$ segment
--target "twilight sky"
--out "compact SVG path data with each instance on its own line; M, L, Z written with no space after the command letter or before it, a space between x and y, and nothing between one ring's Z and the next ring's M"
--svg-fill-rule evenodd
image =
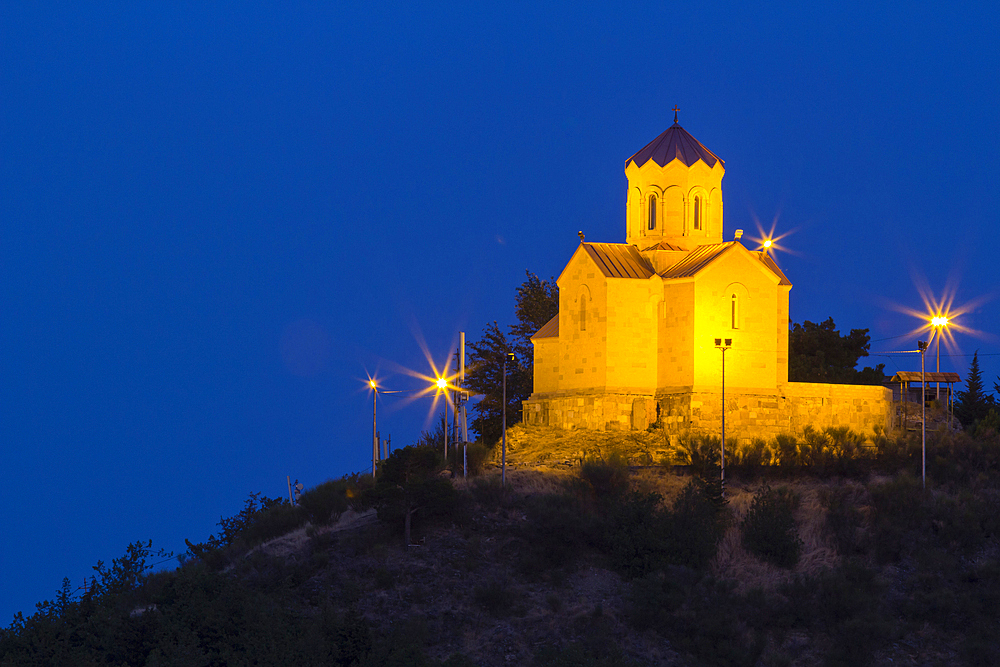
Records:
M569 3L478 4L175 2L7 3L0 7L0 469L0 625L52 594L66 575L78 586L95 562L120 556L130 541L153 538L155 547L184 551L184 538L201 541L252 492L284 495L286 474L310 485L370 466L371 400L363 381L372 372L391 390L421 386L400 368L429 372L419 339L440 365L462 329L474 340L488 322L511 323L514 291L528 271L556 277L585 232L589 241L624 242L625 160L671 124L676 103L683 127L724 160L725 239L740 227L757 237L756 221L788 236L778 260L790 280L793 321L835 319L839 329L870 328L873 351L915 349L917 320L892 306L922 310L921 282L936 296L954 284L956 306L997 291L1000 64L1000 10L988 3L769 3L632 4L615 7ZM973 307L958 322L983 334L957 333L955 351L942 351L942 369L964 373L977 348L989 388L1000 371L1000 298ZM405 404L401 395L380 402L380 429L398 446L411 443L430 420L427 398ZM919 370L919 358L895 355L864 360L894 370Z

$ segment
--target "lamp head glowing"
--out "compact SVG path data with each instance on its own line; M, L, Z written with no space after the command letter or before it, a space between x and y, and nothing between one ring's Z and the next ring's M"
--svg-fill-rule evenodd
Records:
M437 388L441 389L445 389L447 386L447 382L446 378L438 378L436 382L436 384Z
M768 238L764 240L763 245L764 249L769 249L772 245L772 240Z
M948 325L949 321L948 317L942 316L936 316L938 317L933 317L931 322L933 327L943 327Z
M370 379L369 383L372 389L377 389L377 385L374 379Z

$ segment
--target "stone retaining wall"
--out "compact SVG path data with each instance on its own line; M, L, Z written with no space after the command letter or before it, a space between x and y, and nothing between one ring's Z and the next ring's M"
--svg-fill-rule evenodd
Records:
M808 425L818 430L828 427L846 426L855 431L869 434L878 426L889 432L892 425L892 395L889 389L879 386L808 383L788 383L775 392L726 392L726 432L742 441L757 437L768 439L780 434L801 436ZM721 392L685 392L654 395L630 394L609 394L534 395L523 403L524 422L531 425L554 426L567 429L584 428L594 430L641 430L657 420L657 406L662 425L668 435L678 437L721 434Z

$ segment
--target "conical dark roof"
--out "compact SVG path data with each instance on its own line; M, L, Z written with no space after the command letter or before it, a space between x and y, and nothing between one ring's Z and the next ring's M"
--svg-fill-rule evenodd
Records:
M676 122L673 125L635 154L626 161L626 168L631 161L640 167L651 159L663 168L674 159L678 159L690 167L700 159L711 168L718 162L725 163L720 158L706 148Z

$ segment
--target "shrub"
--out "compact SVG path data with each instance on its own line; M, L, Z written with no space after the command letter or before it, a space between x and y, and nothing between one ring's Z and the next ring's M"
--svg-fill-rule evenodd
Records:
M273 506L257 515L254 522L245 529L240 538L248 546L252 546L286 534L303 525L307 519L303 510L286 502L283 502Z
M717 546L723 532L724 500L721 494L721 487L699 481L692 480L684 488L675 501L666 520L667 526L666 530L670 540L668 558L671 563L698 569L706 567L716 553Z
M341 479L337 480L329 480L307 491L301 496L299 503L309 518L310 522L316 525L323 525L337 520L343 512L348 509L348 502L347 493L349 486L348 480Z
M612 506L609 512L610 528L607 533L608 543L604 546L610 556L612 566L624 575L631 577L641 577L663 566L667 555L669 535L666 519L666 513L659 508L662 498L659 494L629 493Z
M727 464L731 464L743 467L748 472L754 472L762 466L770 463L770 454L765 440L756 436L749 443L737 446L732 449L732 455L727 451Z
M803 544L797 533L794 515L798 502L797 497L789 490L784 488L772 489L765 484L755 495L741 527L743 532L742 538L744 547L750 552L779 567L792 568L798 561Z
M784 466L792 466L799 462L800 458L799 454L800 450L797 439L791 435L781 434L775 437L774 446L774 452L777 465Z
M820 500L826 511L826 525L832 536L838 552L843 556L851 556L863 551L861 534L864 523L864 516L859 507L859 499L857 490L851 487L839 487L830 489L822 489L820 495Z
M492 449L480 442L469 442L463 450L463 443L458 443L456 447L451 447L449 451L449 468L456 474L462 474L463 462L468 466L467 475L472 476L479 475L483 470L492 453Z
M580 473L597 497L601 497L619 494L628 489L629 477L628 463L626 457L620 451L611 451L604 457L600 453L584 457L581 461Z
M237 515L227 518L222 516L218 524L222 530L214 537L210 537L209 542L212 546L219 546L224 547L231 544L249 527L259 518L260 514L267 510L283 503L281 498L268 498L259 493L251 493L245 502L244 507Z
M678 462L683 465L689 465L694 473L702 473L709 468L718 468L720 460L721 442L719 438L711 437L692 437L687 439L681 439L677 446L677 454Z
M528 548L522 556L522 566L529 570L534 570L572 566L588 547L601 544L604 527L599 517L589 511L578 497L567 494L544 494L526 498L525 510L529 520L523 523L522 534Z
M499 507L502 503L505 497L505 492L499 476L489 476L491 477L478 478L474 480L471 486L471 492L473 497L479 504L489 507Z
M474 600L489 613L495 616L503 616L510 612L515 602L514 593L505 578L497 578L475 587L473 591Z

